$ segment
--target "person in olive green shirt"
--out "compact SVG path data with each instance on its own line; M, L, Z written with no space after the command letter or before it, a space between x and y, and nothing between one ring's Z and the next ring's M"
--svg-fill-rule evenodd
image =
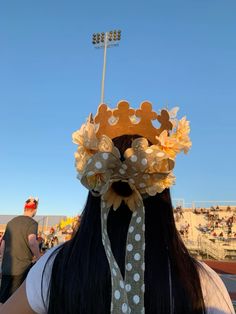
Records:
M18 216L9 221L2 239L0 252L2 257L2 276L0 292L0 302L3 303L9 298L22 283L32 265L32 260L34 256L36 260L40 257L39 247L37 239L38 227L38 223L32 218L36 215L38 204L38 199L31 197L25 202L24 209L24 215Z

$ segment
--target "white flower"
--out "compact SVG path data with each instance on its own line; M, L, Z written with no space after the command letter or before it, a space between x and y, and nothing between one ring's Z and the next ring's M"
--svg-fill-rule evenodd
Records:
M91 150L97 150L98 148L98 140L96 136L96 132L94 123L87 121L86 124L83 124L80 129L73 133L72 135L72 139L74 143L84 147L84 149Z

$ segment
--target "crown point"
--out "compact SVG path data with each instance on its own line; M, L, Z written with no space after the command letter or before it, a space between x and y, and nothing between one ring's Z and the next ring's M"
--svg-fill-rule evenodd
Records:
M173 126L174 125L170 122L170 118L169 113L166 109L162 109L161 112L161 114L157 116L157 120L161 123L161 130L172 130Z
M145 110L146 109L152 110L152 104L150 102L146 101L142 102L140 107L142 107L140 108Z
M124 108L129 108L130 106L128 102L124 100L122 100L118 102L117 106L119 109L123 107Z
M152 109L152 105L149 101L144 101L137 110L133 109L126 100L121 100L117 105L116 109L111 109L105 104L100 104L96 115L94 118L95 123L98 125L97 132L98 138L104 134L112 139L118 136L126 134L136 134L144 137L148 139L153 145L156 141L156 138L164 129L168 130L172 130L172 124L168 113L166 110L162 110L160 116ZM160 128L155 127L151 121L157 120L160 124ZM112 118L114 121L110 122Z

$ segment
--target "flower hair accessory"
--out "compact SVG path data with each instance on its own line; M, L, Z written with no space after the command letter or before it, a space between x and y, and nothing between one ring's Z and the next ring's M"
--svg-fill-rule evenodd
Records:
M190 126L185 117L178 121L176 117L177 108L170 112L164 108L158 113L152 110L152 105L148 102L143 102L138 110L129 107L129 103L125 101L120 101L115 109L111 109L105 104L100 105L94 119L91 114L86 123L77 131L73 133L73 141L78 147L75 157L78 176L82 184L95 194L101 196L101 210L102 240L111 272L112 290L111 313L115 314L122 313L145 313L144 303L145 237L145 209L143 203L143 195L153 196L172 186L176 182L173 173L176 155L182 151L186 154L192 145L189 138ZM122 276L120 270L111 250L111 246L107 231L107 219L110 209L116 210L123 201L133 213L129 227L127 239L125 264L126 263L124 279ZM125 161L121 161L121 155L118 149L113 144L113 139L123 135L136 135L141 136L133 140L131 147L126 150L123 155ZM122 181L128 184L132 193L128 196L119 196L113 188L113 183ZM159 129L153 125L152 121L159 123Z
M86 123L77 131L73 133L73 142L78 144L78 149L75 155L78 176L84 186L91 190L103 195L105 199L113 209L118 208L122 200L127 204L129 208L133 211L142 194L154 195L173 185L175 181L175 178L172 171L174 167L176 155L182 151L187 152L191 146L191 142L189 138L189 133L190 129L189 124L185 117L179 121L164 108L159 115L152 110L152 105L148 102L144 102L138 110L132 109L126 101L122 101L118 103L117 108L112 110L104 104L99 106L97 114L93 119L91 114ZM132 146L124 152L125 162L120 162L120 152L113 144L112 139L125 134L140 135L140 137L133 141ZM111 186L114 181L126 181L134 192L129 199L116 195ZM155 128L151 122L157 120L160 124L160 128Z

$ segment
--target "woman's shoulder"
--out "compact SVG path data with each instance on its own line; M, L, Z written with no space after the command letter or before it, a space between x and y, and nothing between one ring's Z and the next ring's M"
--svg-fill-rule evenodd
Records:
M207 313L218 314L228 314L235 313L229 294L224 283L218 274L211 268L205 263L199 261L198 264L199 273L202 290L203 296L207 310Z
M47 313L47 304L49 287L52 269L55 258L62 245L54 247L46 252L36 263L31 269L28 274L26 280L26 292L27 298L31 308L37 313L44 314L42 313Z

